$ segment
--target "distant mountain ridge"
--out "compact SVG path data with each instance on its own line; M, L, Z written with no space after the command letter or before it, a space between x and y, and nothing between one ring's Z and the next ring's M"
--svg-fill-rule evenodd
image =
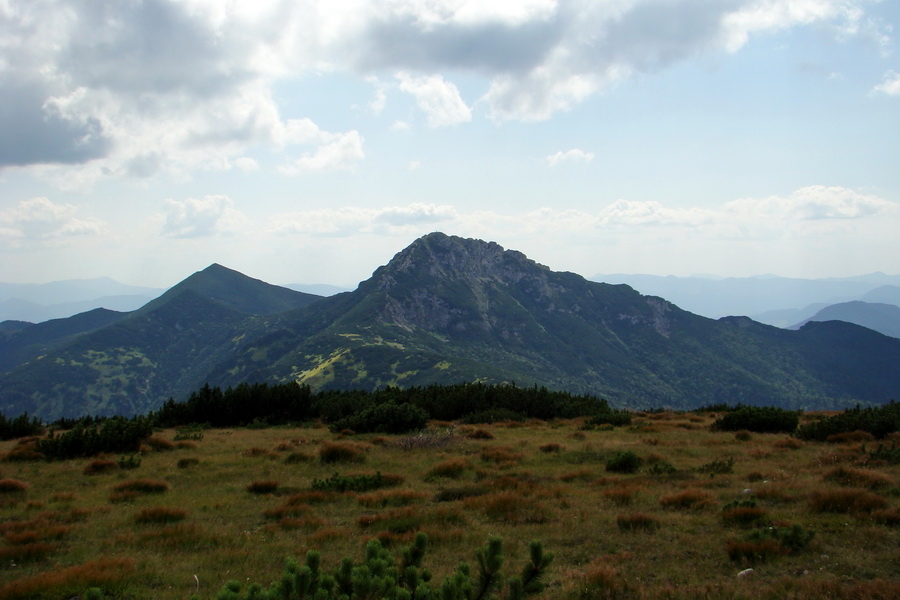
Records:
M170 397L182 398L205 383L226 386L247 382L300 382L317 389L377 388L386 385L413 386L470 381L532 385L597 394L620 406L684 408L717 402L771 404L799 408L835 408L858 402L885 402L900 390L900 341L855 325L835 322L810 323L798 331L783 330L740 317L713 320L687 312L660 297L643 295L628 286L593 282L573 273L555 272L519 253L493 243L433 233L416 240L352 291L324 298L278 288L217 265L196 273L149 304L108 325L80 334L0 374L0 408L5 414L30 413L49 418L87 414L131 414L151 410ZM0 336L4 349L28 328Z
M810 322L835 321L842 321L856 324L892 337L900 338L900 307L890 304L856 301L827 306L818 311L811 317L795 325L790 329L799 329Z

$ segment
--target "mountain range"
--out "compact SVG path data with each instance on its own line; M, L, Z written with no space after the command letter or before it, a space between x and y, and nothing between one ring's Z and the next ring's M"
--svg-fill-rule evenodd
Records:
M263 283L216 264L201 270L136 311L125 313L101 310L36 325L9 323L0 328L0 411L9 416L26 412L47 419L88 414L135 414L152 410L170 397L181 399L207 382L224 387L242 383L296 381L316 389L376 388L387 385L408 386L475 381L523 385L597 394L617 406L686 408L719 402L776 405L793 408L841 408L858 402L881 403L895 396L900 386L900 341L854 324L833 321L808 323L796 331L780 329L742 317L709 318L690 313L660 297L642 294L627 285L593 282L573 273L555 272L499 244L432 233L417 240L352 291L325 298Z

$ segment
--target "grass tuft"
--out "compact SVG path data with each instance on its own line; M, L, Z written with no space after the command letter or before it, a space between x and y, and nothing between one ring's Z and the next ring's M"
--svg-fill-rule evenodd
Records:
M252 482L246 486L246 490L251 493L260 495L269 494L274 494L279 489L279 482L272 480L260 480Z
M618 515L616 520L619 530L628 532L639 531L645 531L652 532L657 530L660 526L659 520L651 515L644 513L630 513L626 514Z
M366 459L367 446L362 444L351 442L332 442L326 441L321 444L318 451L319 457L319 461L323 464L348 463L364 463Z
M695 510L701 510L713 506L713 496L710 492L696 488L690 488L661 498L659 502L662 507L669 509Z
M27 483L16 479L8 478L0 479L0 493L5 494L13 494L25 492L30 487Z
M849 513L870 512L874 510L887 508L888 504L886 499L865 489L851 488L828 490L818 490L811 493L808 497L808 505L811 511L823 513Z
M154 507L144 509L137 513L134 517L135 522L141 524L168 524L178 522L184 520L187 515L186 511L181 509L166 507Z

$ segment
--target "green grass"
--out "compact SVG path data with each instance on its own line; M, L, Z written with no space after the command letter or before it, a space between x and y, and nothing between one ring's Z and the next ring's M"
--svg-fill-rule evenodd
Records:
M145 447L139 468L83 475L93 460L0 462L3 479L22 483L0 497L0 550L25 559L0 569L0 598L58 598L75 596L96 584L113 596L173 600L195 595L212 600L227 580L270 582L279 577L286 557L321 549L323 569L333 570L344 557L360 558L368 540L376 537L395 554L421 530L431 542L428 565L440 581L491 537L501 537L510 570L527 560L529 541L538 540L556 557L546 576L547 589L539 598L854 598L897 597L900 586L896 571L900 465L873 464L859 443L841 446L816 441L785 449L784 434L754 433L749 440L736 440L733 433L709 430L716 414L637 415L631 427L582 431L580 421L505 423L457 428L452 441L436 446L403 446L399 436L341 436L324 428L208 429L193 448L161 451ZM378 472L398 479L402 486L364 492L312 491L313 482L374 476ZM755 531L797 525L814 534L807 548L790 552ZM629 451L646 460L634 473L606 471L606 461ZM336 445L366 462L321 462ZM753 495L759 516L723 512ZM752 563L756 571L751 587L735 575ZM248 493L248 484L278 482L263 493ZM665 461L676 471L660 474L650 467ZM285 460L296 447L311 460ZM0 455L14 450L16 440L0 443ZM171 441L177 432L168 429L157 436ZM111 495L124 493L130 497L110 503ZM709 469L712 464L729 464L731 469ZM476 429L491 434L468 437Z

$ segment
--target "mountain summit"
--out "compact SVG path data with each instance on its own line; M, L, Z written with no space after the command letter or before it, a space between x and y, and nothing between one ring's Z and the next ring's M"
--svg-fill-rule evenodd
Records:
M885 402L900 390L900 341L855 325L834 322L809 324L798 331L781 330L743 318L708 319L685 311L659 297L641 295L629 286L591 282L574 273L556 272L496 243L432 233L413 242L352 291L298 306L298 296L217 265L192 276L147 306L107 327L83 335L0 376L0 410L9 415L26 410L40 416L145 412L171 397L182 398L207 382L223 387L248 382L299 382L317 389L373 389L387 385L410 387L475 381L539 386L600 395L618 406L687 408L719 402L776 405L795 408L835 408L859 402Z

